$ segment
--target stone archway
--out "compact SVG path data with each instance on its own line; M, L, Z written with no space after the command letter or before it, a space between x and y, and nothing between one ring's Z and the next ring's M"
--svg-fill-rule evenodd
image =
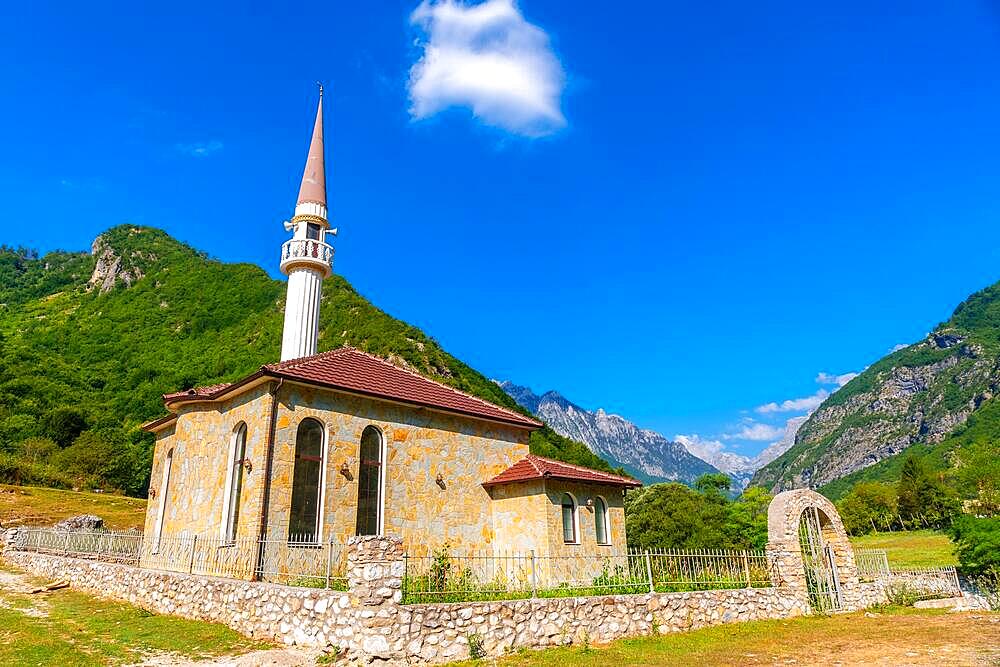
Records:
M768 507L768 550L774 561L780 585L793 589L799 598L817 611L855 610L861 607L861 591L853 550L837 510L827 498L806 488L778 493Z

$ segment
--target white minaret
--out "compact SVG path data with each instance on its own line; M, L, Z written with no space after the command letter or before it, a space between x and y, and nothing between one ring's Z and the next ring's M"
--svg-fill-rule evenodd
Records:
M319 103L307 159L293 218L285 223L286 230L293 232L293 238L283 244L280 269L288 278L288 284L281 352L281 361L317 354L317 345L322 281L331 275L334 253L334 249L325 242L327 234L336 235L336 229L330 229L327 214L324 158L322 89L320 85Z

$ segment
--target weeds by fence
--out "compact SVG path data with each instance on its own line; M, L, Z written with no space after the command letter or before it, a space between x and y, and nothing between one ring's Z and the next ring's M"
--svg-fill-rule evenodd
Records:
M346 551L341 543L334 540L318 541L307 535L293 536L288 540L263 540L252 538L222 539L216 536L191 535L148 537L139 531L112 531L70 532L47 529L19 530L14 547L20 550L64 555L125 564L149 569L242 579L260 578L265 581L290 585L346 590Z
M476 601L526 598L687 591L771 586L774 565L763 551L712 550L693 551L657 550L635 550L615 555L587 556L583 555L543 556L532 553L493 553L455 554L445 548L426 556L406 555L403 597L406 602L425 602Z

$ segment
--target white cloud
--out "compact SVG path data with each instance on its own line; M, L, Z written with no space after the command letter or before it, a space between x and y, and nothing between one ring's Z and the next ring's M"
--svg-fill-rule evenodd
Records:
M784 426L779 427L748 420L738 432L722 435L723 439L730 440L735 439L740 440L763 441L770 441L781 437L785 432Z
M699 434L676 434L673 439L681 444L692 454L704 460L713 458L724 450L725 446L720 440L709 440L703 439Z
M195 157L205 157L223 150L223 143L218 140L212 140L207 142L199 142L188 144L177 144L176 149L180 152L187 155Z
M785 412L810 412L815 409L829 396L829 392L824 389L820 389L815 394L805 397L785 400L780 403L772 402L756 407L755 411L762 414Z
M888 353L893 353L902 349L904 349L910 345L904 344L897 344L891 347Z
M843 386L859 374L855 372L851 372L837 375L824 372L820 372L817 376L815 380L818 384L825 385L836 385L838 388Z
M561 64L550 48L548 35L540 28L527 22L513 0L490 0L471 6L452 0L424 0L411 16L411 22L423 30L425 37L420 43L424 55L412 66L408 85L411 103L410 114L416 119L427 118L449 107L467 107L483 122L529 137L543 136L554 132L566 125L560 106L565 77Z

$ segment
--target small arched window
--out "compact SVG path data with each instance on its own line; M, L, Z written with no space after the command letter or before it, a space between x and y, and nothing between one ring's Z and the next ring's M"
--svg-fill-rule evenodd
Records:
M228 543L234 542L236 537L240 507L240 502L243 480L244 465L246 454L247 426L241 422L233 432L230 449L228 476L228 484L225 496L223 535L224 541Z
M377 535L381 533L382 521L382 508L381 495L383 475L383 443L381 431L373 426L367 426L361 436L358 488L358 500L356 530L357 535Z
M568 544L573 544L577 543L577 506L573 497L569 493L564 493L561 500L562 512L562 521L564 542Z
M599 496L594 498L596 542L600 545L606 545L610 543L609 534L609 524L608 507L606 501Z
M290 542L303 543L319 542L320 520L320 506L322 494L322 487L324 427L317 419L307 418L300 423L297 429L288 538Z

